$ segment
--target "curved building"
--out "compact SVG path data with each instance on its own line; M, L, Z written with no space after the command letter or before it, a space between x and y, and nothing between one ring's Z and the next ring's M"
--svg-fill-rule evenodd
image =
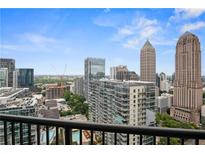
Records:
M200 121L200 111L202 104L202 91L201 68L201 53L200 44L199 40L197 36L189 32L185 32L179 39L177 43L176 49L175 62L175 70L174 91L174 95L173 106L171 109L171 113L170 111L171 116L178 120L189 122L192 122L198 125L199 125Z

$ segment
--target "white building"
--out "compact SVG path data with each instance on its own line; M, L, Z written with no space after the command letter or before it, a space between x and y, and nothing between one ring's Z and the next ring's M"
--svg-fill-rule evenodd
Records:
M8 69L6 68L0 68L0 87L8 87Z
M155 122L155 113L156 109L155 94L155 84L151 82L133 81L121 81L101 79L102 80L95 80L90 82L88 102L90 106L89 109L90 120L94 122L101 123L109 123L126 125L137 126L153 126ZM114 144L114 138L113 134L107 133L105 140L105 144ZM118 142L117 144L126 144L126 134L117 134ZM129 144L139 144L139 140L138 136L130 135ZM152 144L152 138L146 137L143 140L143 144Z
M161 113L166 113L167 112L167 108L168 110L171 106L173 101L173 95L165 93L161 94L163 95L157 97L156 101L157 101L158 112Z

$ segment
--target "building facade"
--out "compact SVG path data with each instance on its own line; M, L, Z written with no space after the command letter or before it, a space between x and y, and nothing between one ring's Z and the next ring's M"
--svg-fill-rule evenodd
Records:
M176 65L175 69L174 92L174 97L173 106L171 109L171 116L178 120L189 122L192 122L198 125L199 125L200 121L200 112L202 104L202 91L201 68L201 53L200 44L199 40L197 36L189 32L185 32L179 39L177 43L176 50L175 61Z
M74 89L73 90L74 94L81 95L79 96L84 96L83 86L84 82L83 77L79 78L78 78L74 80Z
M155 49L148 40L147 40L142 49L141 48L140 59L140 80L143 81L154 82L155 84L156 80L156 58Z
M127 66L122 65L118 65L120 66L112 67L110 69L110 79L119 80L123 81L124 80L139 80L139 78L137 74L133 71L129 71L127 68Z
M15 60L13 59L8 59L0 58L0 68L7 68L8 70L8 86L11 87L13 86L13 72L15 69Z
M34 85L34 69L22 68L18 69L16 69L13 73L13 87L16 88L32 88Z
M161 72L160 75L160 91L166 92L170 92L169 91L171 85L170 81L167 80L167 77L165 73L163 72Z
M154 83L147 82L133 81L128 81L110 80L102 79L100 80L94 80L90 82L90 90L88 102L89 102L89 110L90 120L93 122L102 123L117 124L137 126L153 126L155 122L155 113L156 109L155 96L155 87ZM118 141L117 139L117 144L126 144L127 138L126 134L117 134ZM106 133L105 142L107 144L114 144L114 137L113 133ZM129 144L139 144L139 136L130 135ZM152 139L148 137L144 137L143 144L152 144Z
M8 87L8 69L6 68L0 68L0 87Z
M84 90L85 98L88 99L89 87L89 82L94 79L100 79L105 77L105 59L97 58L87 58L86 60L85 58L84 67Z
M29 102L27 102L18 106L19 105L13 105L5 107L4 108L0 107L0 114L7 114L25 116L30 116L37 117L37 104L35 100L31 102L30 101L30 105ZM24 144L28 145L29 141L28 140L28 125L26 124L22 124L23 140L23 144ZM20 137L19 133L20 131L20 127L18 123L16 123L14 124L15 136L15 144L20 144ZM12 144L11 135L12 137L11 128L11 123L8 123L7 126L7 139L8 145L10 145ZM0 122L0 145L4 145L4 126L3 122ZM36 144L36 128L35 126L31 126L31 144Z
M63 86L59 85L50 85L49 87L49 84L46 88L46 93L45 95L46 99L56 99L63 98L64 96L65 91L70 91L70 86L68 85Z
M167 113L168 109L170 109L170 108L173 103L173 95L165 93L161 94L163 95L157 97L156 99L158 107L158 112L161 113Z

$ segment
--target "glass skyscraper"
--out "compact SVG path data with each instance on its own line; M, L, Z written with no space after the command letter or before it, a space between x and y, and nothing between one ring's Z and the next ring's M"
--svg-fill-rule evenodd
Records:
M22 69L16 69L14 72L14 78L13 76L14 82L14 87L19 88L30 88L34 86L34 69L20 68Z
M86 60L85 58L84 74L84 90L85 94L84 94L86 99L88 99L89 87L89 82L93 79L100 79L105 77L105 59L95 58L87 58Z

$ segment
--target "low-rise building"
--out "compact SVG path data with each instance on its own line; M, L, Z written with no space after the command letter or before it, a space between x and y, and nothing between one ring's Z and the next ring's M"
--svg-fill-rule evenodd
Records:
M49 99L51 100L45 100L44 106L45 107L41 109L40 112L41 116L45 118L59 119L59 112L57 102L56 100Z
M46 99L54 99L63 98L64 96L65 91L70 91L70 86L68 85L62 85L64 86L60 85L56 84L57 85L47 85L46 90Z
M173 95L165 93L161 94L163 95L157 97L156 99L158 108L158 112L161 113L166 113L171 106L173 101Z

